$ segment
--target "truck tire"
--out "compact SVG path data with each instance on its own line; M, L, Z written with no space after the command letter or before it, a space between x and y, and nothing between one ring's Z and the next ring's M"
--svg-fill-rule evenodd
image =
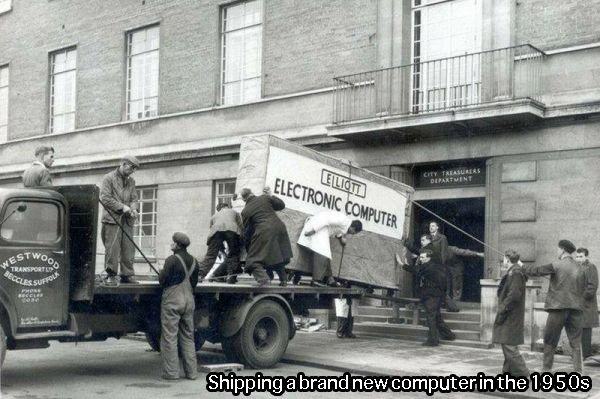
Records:
M159 330L157 331L149 331L145 332L146 339L150 347L156 352L160 352L160 345L161 331ZM201 333L197 330L194 335L195 347L196 351L200 351L205 341Z
M1 324L0 325L0 369L2 366L5 358L7 347L7 338L3 328Z
M286 312L280 304L271 300L262 300L257 303L250 309L240 330L232 338L233 349L241 362L249 367L258 369L271 367L278 363L285 352L289 341L290 327L288 317Z

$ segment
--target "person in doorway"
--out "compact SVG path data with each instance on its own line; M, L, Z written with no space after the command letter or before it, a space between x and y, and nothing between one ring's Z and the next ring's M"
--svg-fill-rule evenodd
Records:
M530 373L524 360L519 351L518 346L524 343L525 288L527 279L519 263L520 257L516 251L508 250L505 254L503 264L503 275L497 291L498 299L498 307L493 329L493 335L492 342L501 344L504 356L503 373L508 373L514 376L524 376L528 377Z
M558 260L550 264L540 266L528 265L523 266L524 273L529 276L550 276L550 282L545 303L545 309L548 314L544 332L543 372L551 372L553 364L555 350L564 326L572 351L572 359L574 372L582 373L581 339L583 316L583 298L582 293L584 289L583 275L580 271L580 267L572 257L576 249L571 240L559 240L557 251Z
M309 268L312 269L312 275L313 283L319 285L320 283L332 286L336 286L340 285L334 279L331 267L331 256L330 237L336 237L342 246L346 245L348 235L353 235L362 231L362 223L358 220L353 220L342 213L333 211L322 211L307 218L299 238L298 243L301 254L300 257L309 264ZM294 283L297 285L299 273L294 278Z
M429 224L429 230L431 238L431 243L434 253L436 253L440 262L441 266L446 270L448 285L446 289L446 294L444 300L444 306L448 312L459 312L459 308L452 297L452 277L450 267L449 268L450 252L447 237L439 232L439 224L435 221L431 221Z
M122 159L118 168L103 177L100 194L100 200L104 208L103 212L101 236L105 249L105 268L107 275L105 283L109 285L114 285L118 284L116 277L120 273L120 283L136 283L133 266L135 253L135 247L131 240L133 236L133 227L138 216L138 196L134 180L131 176L139 168L140 164L137 158L133 156L127 156Z
M446 324L443 319L440 311L443 298L445 294L446 286L446 273L442 267L432 261L433 252L428 249L423 249L420 254L418 263L411 265L403 265L403 269L415 274L419 291L421 302L425 309L429 331L427 340L422 344L425 346L438 346L440 338L447 340L455 340L455 335Z
M226 282L230 284L235 284L237 280L236 274L240 273L240 259L241 243L242 221L240 214L234 210L226 203L221 203L217 205L217 212L212 217L210 223L210 229L207 241L208 248L205 256L200 265L201 270L210 270L214 264L220 252L225 254L224 260L215 271L213 275L217 279L227 275ZM228 246L226 251L224 242Z
M25 188L48 187L53 185L50 170L54 162L54 148L49 146L41 146L36 148L35 153L35 159L31 166L23 173L22 178L23 184Z
M161 342L162 378L168 380L179 380L179 360L178 353L180 353L186 378L193 380L197 378L197 364L194 337L194 317L195 303L193 291L198 282L199 273L197 260L186 251L190 243L189 237L185 233L177 232L172 235L171 249L174 254L166 258L164 267L159 274L159 282L163 290L161 302Z
M584 359L592 355L592 329L599 326L598 305L597 301L598 277L598 272L596 266L588 260L589 252L587 248L577 248L575 255L575 261L579 264L584 277L583 306L582 337L582 355Z
M255 196L250 189L244 188L240 194L245 204L241 213L244 229L244 239L247 250L246 265L246 272L251 273L260 286L270 284L270 279L265 269L272 269L277 273L281 286L285 286L288 282L285 267L292 257L292 248L286 227L275 212L285 209L285 203L280 199L270 194L270 190L266 187L263 195Z

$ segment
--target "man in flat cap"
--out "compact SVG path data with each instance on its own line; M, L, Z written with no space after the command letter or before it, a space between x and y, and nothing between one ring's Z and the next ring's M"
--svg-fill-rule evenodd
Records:
M572 351L573 368L575 372L582 373L582 361L581 340L583 316L583 301L584 279L579 267L572 255L576 249L575 245L568 240L559 240L557 251L558 260L550 264L540 266L528 265L523 266L523 272L530 276L550 276L550 283L545 303L545 309L548 314L544 332L543 372L551 372L553 364L554 353L559 341L561 333L564 326Z
M35 151L35 159L31 166L25 171L22 177L24 187L45 187L52 186L52 178L49 170L54 162L54 148L49 146L38 146Z
M162 378L168 380L178 380L180 372L179 368L178 347L180 350L184 371L186 378L193 380L197 378L197 369L196 352L194 338L194 322L193 318L195 307L193 291L198 282L199 276L198 261L186 251L191 241L185 233L177 232L172 235L171 249L174 254L166 258L164 266L159 275L159 282L163 290L161 302L161 342Z
M103 178L100 194L100 200L105 207L103 211L101 236L105 249L105 269L108 276L105 283L109 285L114 285L118 283L116 277L120 273L121 283L137 283L133 278L134 272L134 264L135 248L129 237L133 237L133 227L138 216L138 197L134 180L131 176L141 165L135 156L127 156L122 159L118 168L107 174Z

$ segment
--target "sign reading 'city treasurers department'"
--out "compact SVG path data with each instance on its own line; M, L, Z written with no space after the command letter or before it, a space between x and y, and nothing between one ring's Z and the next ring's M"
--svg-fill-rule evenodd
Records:
M486 182L486 175L485 162L481 161L469 162L420 166L415 168L415 188L423 189L432 188L454 188L474 186L484 186Z

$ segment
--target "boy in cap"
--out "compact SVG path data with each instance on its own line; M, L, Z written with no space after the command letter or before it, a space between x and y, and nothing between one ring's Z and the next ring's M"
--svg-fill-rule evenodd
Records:
M581 340L583 316L582 305L584 286L583 275L572 255L576 249L575 245L568 240L559 240L557 251L558 260L550 264L539 266L529 265L523 266L523 272L530 276L550 276L550 283L545 303L545 309L548 314L544 332L544 343L543 372L550 372L553 365L554 353L559 341L561 333L564 326L572 351L572 359L574 372L582 373L582 363Z
M134 180L131 176L141 165L135 156L125 156L121 161L118 168L107 174L103 178L100 194L100 201L104 205L101 236L105 249L105 269L108 275L105 284L114 285L118 284L116 277L119 272L119 263L120 269L121 283L137 283L133 278L134 272L133 266L135 253L135 248L129 237L133 237L133 227L138 216L138 197ZM122 226L119 226L116 221Z
M195 307L193 289L197 284L199 276L198 261L186 251L191 241L185 233L177 232L172 235L171 249L174 254L166 258L164 266L159 275L159 282L163 290L161 302L161 342L162 378L169 380L179 379L179 367L178 348L180 348L186 378L193 380L197 378L197 369L196 352L194 338L194 323L193 318Z

